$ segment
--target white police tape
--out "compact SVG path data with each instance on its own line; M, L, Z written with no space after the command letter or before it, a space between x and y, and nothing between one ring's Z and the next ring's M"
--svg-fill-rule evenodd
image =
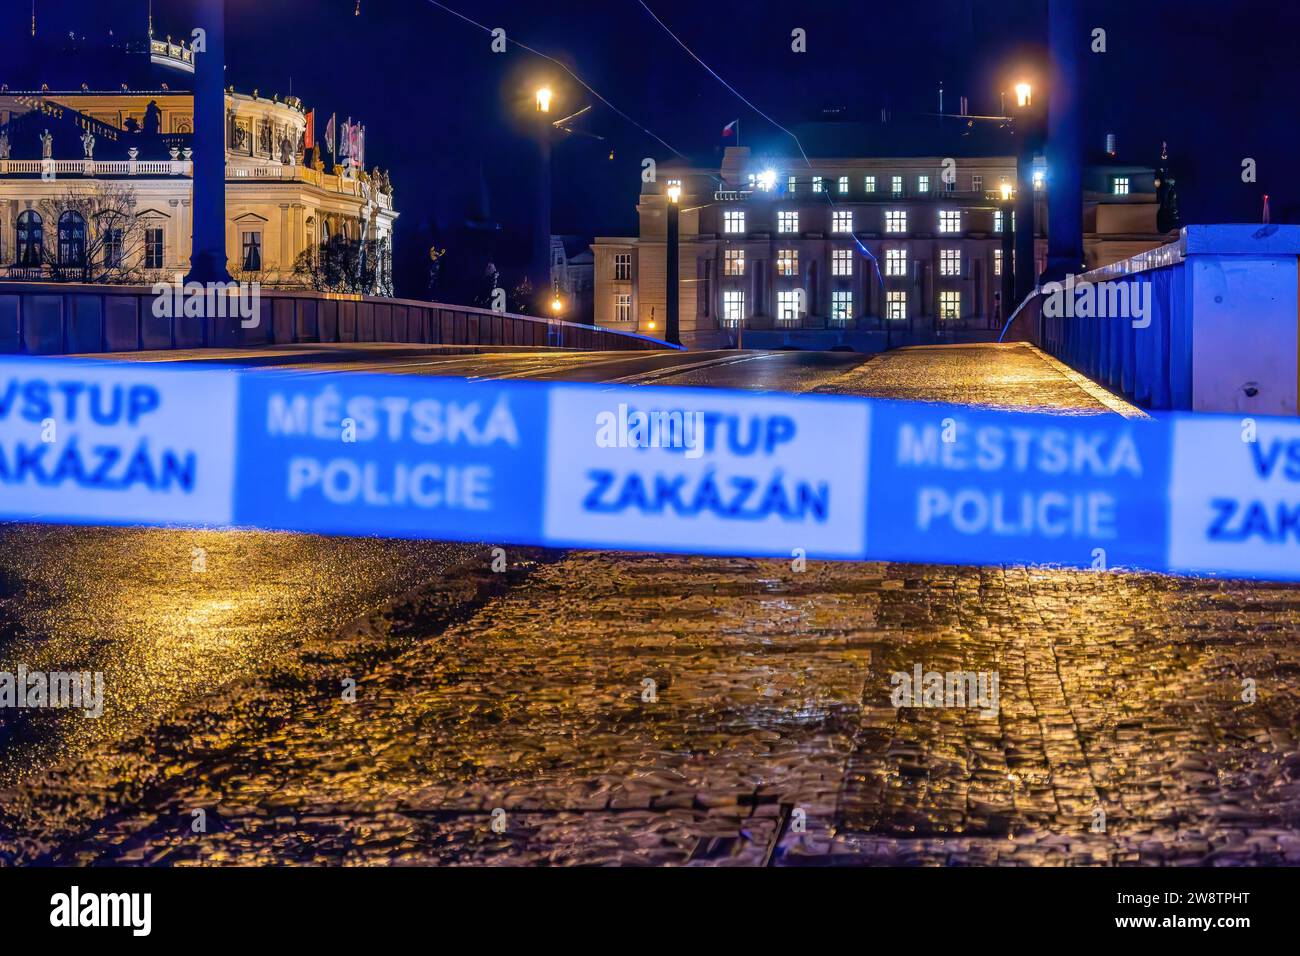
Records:
M487 381L352 374L322 375L65 359L14 358L0 361L0 519L21 521L208 526L697 553L980 564L1033 563L1300 579L1300 421L1175 415L1152 423L1109 416L1058 416L826 396L778 396L720 390Z

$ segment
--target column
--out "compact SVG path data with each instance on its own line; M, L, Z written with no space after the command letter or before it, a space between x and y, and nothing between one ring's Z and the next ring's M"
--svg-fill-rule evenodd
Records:
M1050 82L1046 155L1048 166L1048 251L1047 272L1050 279L1063 279L1066 274L1081 273L1083 263L1082 234L1082 155L1081 112L1079 101L1080 69L1080 45L1087 35L1081 28L1078 0L1050 0L1048 34L1053 69Z
M194 221L190 279L201 282L227 282L231 280L228 270L226 245L224 44L225 0L196 0L196 24L205 31L206 52L195 54L194 139Z

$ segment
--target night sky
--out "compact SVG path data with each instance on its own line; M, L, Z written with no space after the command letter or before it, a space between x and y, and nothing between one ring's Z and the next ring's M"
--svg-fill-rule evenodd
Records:
M642 157L671 158L671 152L564 76L559 67L513 46L504 55L489 52L490 36L424 0L362 0L360 18L353 15L356 0L228 0L227 80L243 91L295 93L326 118L332 111L367 124L369 162L391 170L399 212L396 243L399 294L424 294L423 268L430 242L454 249L466 218L498 220L505 236L526 231L532 205L520 124L539 78L557 90L557 117L593 102L578 127L603 139L570 136L556 147L554 230L591 236L632 233ZM1300 145L1298 117L1300 4L1269 2L1084 0L1084 24L1107 29L1108 53L1085 56L1084 121L1088 147L1099 147L1107 131L1118 133L1121 161L1154 164L1166 139L1178 181L1184 222L1259 221L1263 193L1270 193L1274 222L1300 222L1300 196L1293 167ZM900 114L934 111L941 80L950 112L964 93L974 113L995 113L1018 64L1042 34L1045 0L935 0L881 3L829 0L700 4L697 0L646 0L651 8L683 41L757 107L785 126L824 118L878 117L882 105ZM706 160L718 155L722 125L739 117L744 139L772 132L767 124L689 57L635 0L555 0L545 3L445 0L446 5L564 62L621 111L683 153ZM146 0L38 0L40 32L47 36L144 33ZM46 71L30 55L28 0L4 0L0 7L0 80L13 88L39 86ZM186 0L155 0L157 33L189 33ZM1244 156L1258 161L1259 182L1245 185L1239 174ZM808 53L791 53L790 32L797 26L808 31ZM458 271L482 269L463 254L453 261ZM504 237L498 265L508 270L510 254Z

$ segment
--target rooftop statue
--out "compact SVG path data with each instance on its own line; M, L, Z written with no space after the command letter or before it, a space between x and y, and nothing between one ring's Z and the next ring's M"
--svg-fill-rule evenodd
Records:
M46 128L40 137L42 145L42 159L52 159L52 136Z

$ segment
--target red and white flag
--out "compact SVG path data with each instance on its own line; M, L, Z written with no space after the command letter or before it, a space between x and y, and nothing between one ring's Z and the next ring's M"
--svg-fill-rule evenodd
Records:
M721 134L724 138L732 136L734 134L738 135L738 127L739 119L735 119L724 127Z

